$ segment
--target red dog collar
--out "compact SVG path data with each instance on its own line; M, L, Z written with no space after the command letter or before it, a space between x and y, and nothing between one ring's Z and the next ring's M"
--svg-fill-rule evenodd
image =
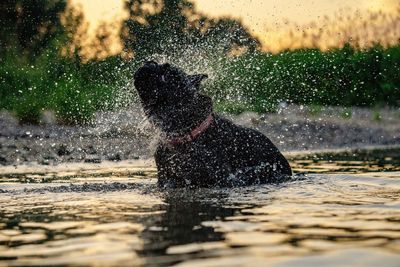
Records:
M189 133L185 135L180 137L169 138L168 137L167 142L172 145L177 145L193 141L210 126L213 120L213 116L211 113L205 120Z

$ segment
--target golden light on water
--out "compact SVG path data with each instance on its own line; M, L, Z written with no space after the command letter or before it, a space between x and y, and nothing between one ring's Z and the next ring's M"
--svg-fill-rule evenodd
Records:
M311 262L344 266L376 266L378 261L383 266L397 266L400 259L400 214L399 205L400 175L397 158L398 150L381 150L385 158L389 155L391 159L382 161L377 155L366 160L365 155L351 160L319 159L308 157L304 154L292 155L291 165L299 172L308 171L308 175L289 183L285 186L274 184L250 187L240 187L233 189L171 190L163 194L156 187L156 168L145 166L144 162L103 162L99 164L70 163L53 166L40 165L8 166L0 168L4 192L0 193L0 201L8 205L0 205L0 255L3 266L51 266L55 265L126 266L141 266L145 264L191 266L235 266L238 261L253 266L317 266ZM338 158L342 158L346 154L338 154Z
M388 44L398 43L400 36L400 0L355 0L351 1L341 0L256 0L249 1L245 0L193 0L198 11L212 17L230 17L241 20L244 25L261 41L265 50L277 52L283 49L291 49L303 47L318 47L324 49L341 45L351 39L355 39L355 45L361 47L378 42ZM126 0L104 0L100 2L95 0L70 0L74 6L81 6L84 15L88 23L87 28L90 36L94 36L98 26L104 22L110 25L109 30L112 36L107 54L118 54L122 48L118 33L121 29L121 23L128 15L124 7ZM391 21L383 21L374 18L378 15L391 16Z

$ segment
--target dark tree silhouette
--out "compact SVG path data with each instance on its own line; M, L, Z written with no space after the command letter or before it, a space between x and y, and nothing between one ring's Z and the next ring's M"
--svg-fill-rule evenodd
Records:
M228 18L224 18L217 20L212 20L208 31L206 36L210 36L214 40L218 40L223 47L225 52L229 52L233 48L238 48L243 47L249 50L253 51L260 48L260 44L259 40L252 36L246 28L245 28L240 21L235 20Z
M186 0L166 0L162 1L152 0L129 0L127 5L130 15L126 22L122 37L126 51L132 52L137 59L144 58L154 54L167 54L190 47L201 45L212 47L218 46L227 52L238 46L243 46L253 50L259 47L259 43L247 30L240 22L229 18L225 18L220 20L211 19L197 12L194 5L190 2Z

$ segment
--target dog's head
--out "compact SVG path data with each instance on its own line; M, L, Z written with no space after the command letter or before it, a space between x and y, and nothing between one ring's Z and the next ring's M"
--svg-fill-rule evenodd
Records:
M168 132L177 132L179 128L183 129L191 126L192 123L196 123L195 113L202 115L205 109L211 109L211 100L205 107L204 98L210 99L199 93L200 84L203 79L207 78L206 74L187 75L183 70L169 64L159 64L154 61L148 61L135 72L134 79L134 84L137 91L146 114L151 120L162 127L162 129Z

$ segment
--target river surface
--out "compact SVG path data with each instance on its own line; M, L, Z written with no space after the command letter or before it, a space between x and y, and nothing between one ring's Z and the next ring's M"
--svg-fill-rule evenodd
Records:
M400 149L328 154L291 155L291 163L297 174L292 181L286 183L227 189L186 189L159 191L156 186L156 173L154 167L141 163L124 162L106 165L74 164L55 166L0 167L0 266L75 265L120 266L316 266L400 266Z

